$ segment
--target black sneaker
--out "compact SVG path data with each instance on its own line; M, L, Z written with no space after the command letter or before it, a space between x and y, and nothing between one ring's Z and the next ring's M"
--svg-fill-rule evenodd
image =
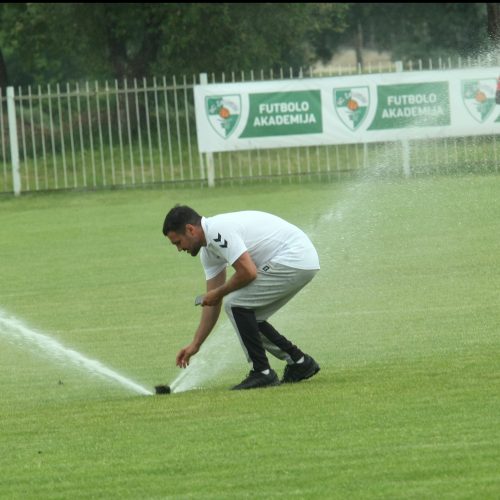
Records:
M270 373L266 375L261 372L250 371L247 377L239 384L233 387L232 386L232 390L237 390L259 388L264 387L275 386L280 384L279 378L274 370L270 369Z
M304 357L304 361L299 364L286 365L281 383L295 383L310 378L320 371L320 367L314 359L305 353Z

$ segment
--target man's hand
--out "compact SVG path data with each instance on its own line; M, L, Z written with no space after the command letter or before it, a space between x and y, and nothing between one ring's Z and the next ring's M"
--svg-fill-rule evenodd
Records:
M201 316L200 323L195 333L193 341L187 346L180 350L176 358L176 365L182 368L186 368L189 364L190 358L199 351L200 347L213 329L218 319L221 308L220 302L223 298L221 297L218 304L212 307L204 307L201 312ZM207 295L203 296L203 300L209 295L210 305L212 300L216 303L218 294L214 294L210 299L210 293L225 283L226 279L226 272L225 267L218 275L207 281ZM203 305L209 305L208 303L202 302Z
M253 261L248 252L244 252L233 264L235 272L231 278L226 283L225 278L225 272L219 276L208 282L207 291L202 300L202 306L217 306L222 303L224 296L249 284L257 278L257 269Z
M182 368L186 368L189 364L190 357L198 352L199 348L196 344L192 343L180 350L176 358L176 365Z

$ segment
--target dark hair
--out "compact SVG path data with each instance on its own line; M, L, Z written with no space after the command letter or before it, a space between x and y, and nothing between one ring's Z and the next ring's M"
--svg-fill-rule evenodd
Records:
M201 225L201 216L196 211L189 207L178 204L168 212L163 225L163 233L165 236L172 231L180 234L184 234L186 224L191 224L197 226Z

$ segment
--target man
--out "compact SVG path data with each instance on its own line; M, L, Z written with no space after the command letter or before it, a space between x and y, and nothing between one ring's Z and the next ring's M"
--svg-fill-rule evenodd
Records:
M311 377L321 370L317 362L278 332L267 320L311 280L319 269L319 261L317 253L309 238L297 227L276 216L264 212L246 211L203 217L190 207L177 205L166 216L162 232L178 250L187 252L194 257L200 254L206 278L207 290L200 303L203 307L200 322L192 342L178 352L176 360L177 366L185 368L213 329L219 317L223 300L226 313L233 324L252 369L247 377L232 389L238 390L278 385L280 381L276 373L271 369L265 350L287 363L281 383L297 382ZM230 279L226 279L226 268L229 264L236 270Z

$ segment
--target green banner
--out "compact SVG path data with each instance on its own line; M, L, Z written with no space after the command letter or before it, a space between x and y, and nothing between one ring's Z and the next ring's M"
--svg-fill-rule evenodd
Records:
M418 83L377 86L378 103L375 116L368 130L374 130L397 129L415 127L444 126L450 125L450 104L448 82L430 82L428 83Z
M301 146L351 144L424 139L439 137L486 136L500 134L500 106L495 100L499 68L473 68L459 70L419 71L363 75L349 75L338 77L195 85L195 101L198 144L200 152L209 153L224 151L297 147Z
M323 133L321 98L320 90L309 90L307 91L260 93L249 95L249 116L245 128L239 138L266 137Z

